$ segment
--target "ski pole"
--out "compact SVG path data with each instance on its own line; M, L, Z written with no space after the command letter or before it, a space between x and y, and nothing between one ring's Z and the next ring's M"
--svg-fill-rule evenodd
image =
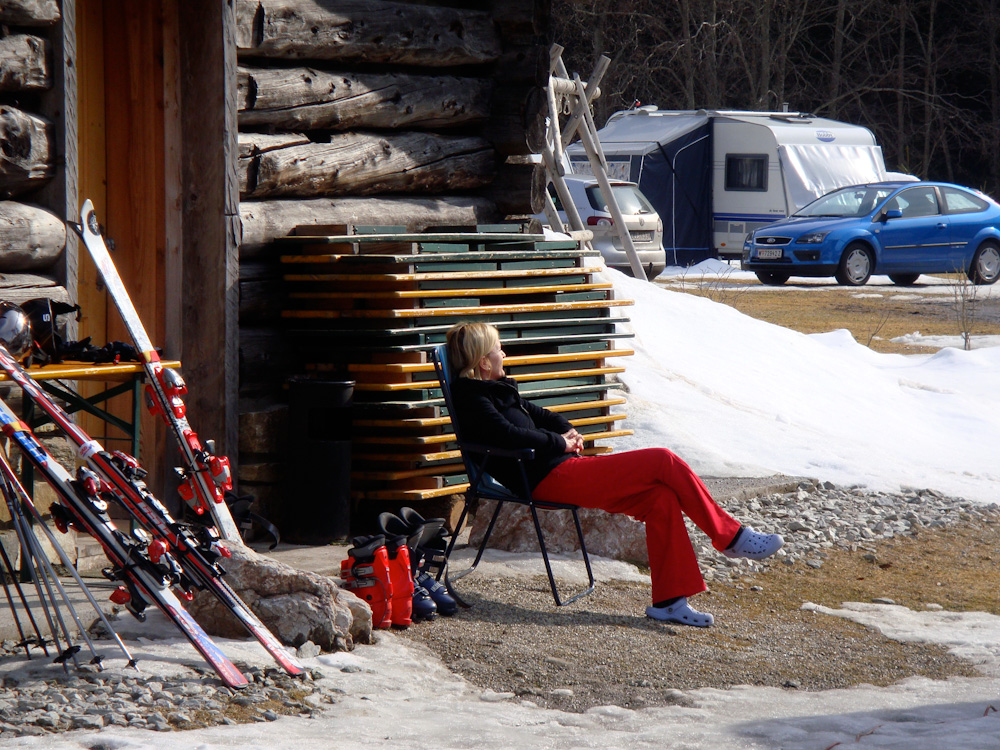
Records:
M48 600L43 592L39 576L39 572L36 568L37 542L31 529L24 527L24 518L18 512L16 500L10 497L4 484L2 493L11 511L13 520L36 594L45 615L54 644L60 651L55 660L66 668L66 660L71 657L78 666L75 655L79 648L74 646L64 622L56 606L47 582L45 587L49 595ZM49 602L51 601L55 616L66 640L66 648L62 649L60 645L59 632L53 619L53 612L50 612Z
M34 518L42 529L51 546L55 549L61 561L79 586L96 612L103 625L117 643L128 662L128 666L138 669L136 661L116 631L115 631L99 603L84 581L50 529L45 525L40 513L17 478L12 468L4 455L0 452L0 470L6 483L12 484L15 491L20 495L23 506L28 508ZM74 610L74 619L80 624ZM80 625L82 633L86 631Z
M2 583L5 595L21 640L18 645L24 647L27 659L31 659L30 647L31 643L30 639L26 636L19 617L16 606L11 593L7 579L9 575L14 584L22 604L35 630L37 643L47 652L47 647L30 611L30 608L17 581L17 574L2 544L0 544L0 558L4 567Z

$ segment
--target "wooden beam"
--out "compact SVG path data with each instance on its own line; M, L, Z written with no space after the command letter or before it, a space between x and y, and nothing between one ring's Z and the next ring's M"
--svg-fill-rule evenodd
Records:
M414 75L399 73L333 72L301 67L277 69L241 66L239 70L238 102L240 128L274 128L296 130L378 128L440 128L482 122L491 116L490 103L493 81L484 78Z
M237 40L240 55L301 59L340 60L374 63L443 67L489 63L497 59L500 53L499 37L488 12L390 2L382 0L317 0L310 2L295 0L236 0Z
M55 149L52 124L47 120L7 105L0 105L0 196L11 197L37 188L52 178L54 173Z
M24 26L48 26L57 22L61 18L58 0L4 0L0 5L0 23Z
M493 180L495 169L495 156L487 141L477 137L447 136L418 132L399 132L383 134L357 132L333 135L328 143L310 143L252 150L250 166L239 173L246 176L246 182L240 185L240 196L256 198L289 197L317 197L327 195L365 195L390 192L436 193L483 187ZM254 134L240 134L240 142L252 141Z
M32 90L49 88L53 83L49 64L50 46L48 40L38 36L25 34L15 34L0 38L0 91Z
M43 208L11 201L0 201L0 272L35 271L49 270L63 251L66 244L66 228L62 218Z
M415 232L434 225L472 225L494 221L498 216L495 205L487 199L463 196L426 198L418 197L389 197L376 196L368 198L324 198L297 200L244 201L239 206L242 229L241 259L258 255L275 239L289 235L296 227L314 224L323 225L345 224L366 225L402 224Z

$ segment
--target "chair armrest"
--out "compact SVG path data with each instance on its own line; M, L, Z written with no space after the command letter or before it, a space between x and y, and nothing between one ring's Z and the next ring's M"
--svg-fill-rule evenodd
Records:
M534 458L536 452L531 448L509 449L470 443L463 443L459 446L461 450L484 455L489 455L524 460L529 460Z

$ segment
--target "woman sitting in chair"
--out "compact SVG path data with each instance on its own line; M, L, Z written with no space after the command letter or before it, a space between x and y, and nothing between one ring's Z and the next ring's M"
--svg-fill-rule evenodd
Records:
M687 599L706 589L685 524L684 514L710 537L714 547L728 557L762 559L775 554L783 544L781 535L760 533L736 521L714 501L705 485L682 459L664 447L592 456L580 456L585 441L565 418L520 398L515 381L505 376L498 329L485 323L458 323L447 334L448 357L454 375L452 396L464 439L501 448L533 448L536 454L525 467L533 497L538 501L570 504L617 513L625 513L645 523L652 583L652 605L645 610L648 618L706 628L713 623L713 615L692 609ZM518 488L520 472L514 460L491 460L489 473L509 488Z

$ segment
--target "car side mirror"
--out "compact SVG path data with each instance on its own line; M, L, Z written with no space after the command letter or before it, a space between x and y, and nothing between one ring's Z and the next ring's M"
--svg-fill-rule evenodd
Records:
M902 210L897 208L892 209L888 209L883 211L880 218L884 221L890 219L895 219L902 218Z

